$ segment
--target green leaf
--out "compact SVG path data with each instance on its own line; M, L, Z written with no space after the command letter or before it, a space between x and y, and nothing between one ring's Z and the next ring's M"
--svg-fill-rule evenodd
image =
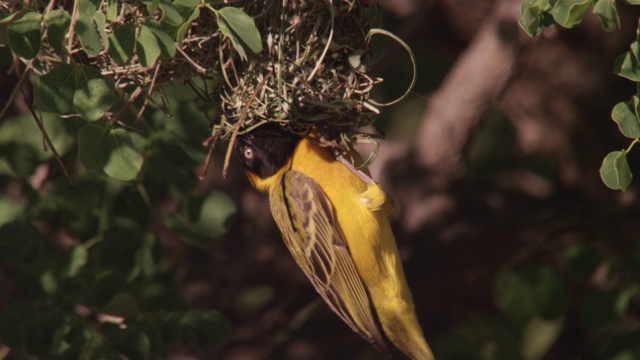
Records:
M0 144L9 144L13 143L27 146L33 151L32 154L36 156L36 160L43 161L53 158L52 149L43 148L43 136L41 131L32 115L26 113L15 117L4 119L0 126ZM59 154L64 155L73 145L75 141L75 137L69 134L65 125L67 121L63 120L56 114L40 112L38 115L42 125Z
M22 10L6 16L0 20L0 44L0 48L5 48L3 47L9 44L8 30L8 26L11 21L15 18L21 16L28 11L24 9Z
M131 137L124 129L115 129L110 132L106 152L106 160L103 169L107 175L120 180L127 181L135 179L141 168L143 161L143 157L133 146Z
M605 31L610 32L617 29L621 27L620 21L617 10L615 0L598 0L593 9L593 13L599 17L602 26Z
M614 190L619 190L626 191L631 182L632 178L631 170L627 161L626 154L627 154L625 150L615 151L608 154L604 159L600 168L600 176L606 186Z
M151 14L155 13L158 9L159 8L160 0L142 0L141 2L146 5L149 12Z
M640 5L640 0L623 0L623 2L624 2L631 5Z
M564 312L568 304L568 295L564 286L558 275L551 267L545 265L541 266L531 267L516 271L507 269L501 272L496 281L495 296L498 306L506 313L516 321L528 321L537 316L547 319L555 318Z
M171 4L165 3L161 3L159 6L162 12L162 16L160 19L161 23L169 25L171 27L175 27L181 25L183 22L183 18L179 11Z
M505 270L501 272L496 281L495 290L495 295L497 306L514 319L522 321L531 318L535 315L535 303L532 296L529 287L523 279L516 272Z
M17 219L23 214L25 208L25 204L16 200L4 197L0 197L0 227ZM4 238L0 238L0 242L1 244ZM0 259L3 257L0 255Z
M216 12L218 22L220 30L223 34L231 39L236 49L240 54L242 58L246 60L246 50L254 54L259 54L262 50L262 43L259 31L255 25L254 20L239 8L231 7L224 7Z
M12 143L2 147L3 156L0 159L0 169L2 173L13 177L25 180L32 175L41 161L37 157L34 150L29 146L17 143Z
M237 37L233 35L233 32L225 20L221 16L218 19L218 26L221 33L227 36L230 40L234 48L238 53L243 60L247 61L247 53Z
M15 16L8 26L8 41L11 48L18 56L27 59L33 59L39 54L41 38L42 37L41 28L43 18L41 14L34 12L27 12L20 16Z
M631 52L625 52L617 57L614 64L614 73L620 76L636 82L640 82L640 66L638 60L633 56Z
M176 48L175 42L173 40L170 35L157 25L151 21L147 24L149 24L149 28L157 39L157 42L161 51L161 58L166 59L171 58L175 56Z
M78 132L78 159L88 168L101 171L104 164L104 160L106 152L109 135L111 129L110 127L100 123L86 123Z
M571 28L581 23L591 5L591 0L558 0L552 8L551 13L556 22L560 25L566 28Z
M181 205L181 211L182 217L177 217L172 214L167 219L167 226L180 234L185 241L198 246L204 249L208 249L211 244L211 239L223 235L229 228L236 212L236 206L229 196L224 193L217 191L213 191L205 197L193 197L185 199Z
M121 328L115 324L110 326L105 326L103 332L105 335L119 352L126 356L127 359L136 360L142 360L147 359L151 348L151 342L145 333L134 327Z
M586 279L590 277L596 269L599 264L603 261L603 255L599 251L581 244L576 244L568 249L565 255L566 260L572 272L576 275L584 279Z
M106 17L104 13L100 12L96 12L93 16L93 19L98 32L100 36L101 42L104 46L104 50L108 50L109 45L108 38L105 28L106 22Z
M86 249L83 245L76 245L72 247L68 254L68 263L66 272L65 276L73 277L77 275L80 270L87 264L88 258L88 253Z
M535 317L524 326L522 337L522 351L523 359L543 359L545 355L553 344L558 338L561 333L564 326L564 321L563 317L550 320L546 320L538 317Z
M129 61L133 56L136 43L136 29L135 24L129 23L115 29L109 38L110 44L109 50L108 52L110 57L121 63Z
M102 2L102 0L78 0L78 13L82 16L93 16L94 13L97 12Z
M131 293L127 292L119 292L110 298L110 300L105 306L100 308L99 311L102 313L125 318L134 317L140 313L140 309L138 303L136 299Z
M60 55L66 54L65 37L68 34L71 22L71 17L68 12L62 9L57 9L47 13L45 16L45 21L47 25L47 38L48 42L58 53Z
M176 33L176 37L175 38L178 45L178 46L182 46L183 41L186 34L191 27L192 23L195 19L199 17L200 13L199 8L196 7L191 13L190 15L185 22L181 25Z
M39 245L41 241L41 236L37 229L31 224L18 221L5 224L0 227L0 263L11 264L17 264L34 260L38 256Z
M139 58L141 64L146 67L150 67L157 60L161 53L161 49L159 45L156 37L150 28L145 25L141 25L139 36L136 43L136 52Z
M112 22L113 22L117 19L118 11L118 1L116 0L107 0L106 13L106 17L107 21Z
M52 68L50 72L40 77L36 82L34 91L39 103L43 105L48 111L64 114L70 111L73 105L73 98L76 87L75 72L75 66L67 64L59 64Z
M620 102L614 106L611 115L612 119L616 122L622 134L629 138L640 138L640 122L637 115L637 108L630 102ZM633 101L637 104L640 99L637 95L634 95Z
M203 343L210 345L220 345L226 341L230 332L230 325L222 315L218 312L213 310L207 311L201 311L193 310L185 313L180 319L178 323L178 328L181 339L186 342L194 344Z
M639 42L636 38L630 45L630 52L633 57L637 60L640 60L640 40Z
M158 266L154 252L158 247L160 245L155 236L150 233L146 233L141 240L141 245L137 247L135 254L133 271L132 269L127 280L132 281L141 275L148 278L158 271Z
M100 119L111 107L115 99L114 88L111 79L103 76L99 70L91 67L78 65L76 73L76 81L77 87L73 97L74 108L83 119L90 121L94 121Z
M222 192L216 191L212 191L205 198L200 209L199 217L195 225L198 230L214 238L223 235L228 229L233 216L236 212L236 206L229 196Z
M52 295L58 292L59 287L58 284L58 279L51 269L46 269L40 273L39 280L40 286L43 292L47 295Z
M173 3L174 6L179 6L193 9L200 5L201 1L202 0L174 0Z
M624 316L628 312L631 300L640 293L640 285L634 284L619 292L618 296L614 305L614 309L615 313L619 316Z
M541 11L538 5L534 1L530 0L526 0L521 3L520 10L520 17L518 20L519 25L531 36L535 36L540 34L542 30Z
M78 19L75 25L75 32L85 52L91 57L99 55L101 51L101 39L105 39L107 38L100 33L104 33L104 14L99 15L98 19L102 21L102 25L100 30L100 25L96 23L96 19L93 17L97 14L103 0L78 0ZM105 42L105 49L108 46Z
M531 275L524 273L531 277L531 281L533 289L533 294L536 305L538 315L546 319L552 319L564 314L569 302L569 297L562 281L558 274L549 266L543 265L533 269Z
M101 43L101 37L96 27L95 21L93 17L93 13L89 14L81 15L78 19L75 26L75 32L79 39L82 47L88 56L93 57L98 56L102 50Z

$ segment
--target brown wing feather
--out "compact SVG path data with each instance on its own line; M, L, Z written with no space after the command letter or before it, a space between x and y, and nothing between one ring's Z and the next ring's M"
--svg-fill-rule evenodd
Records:
M319 293L335 313L357 333L370 342L381 352L386 353L386 346L368 294L359 276L340 227L337 223L332 204L317 183L311 178L296 170L289 170L283 177L281 187L276 186L270 195L271 210L288 248L296 261Z

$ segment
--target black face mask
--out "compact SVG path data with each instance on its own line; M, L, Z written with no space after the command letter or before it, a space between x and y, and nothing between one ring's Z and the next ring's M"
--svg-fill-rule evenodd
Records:
M270 177L278 171L287 161L292 155L298 143L301 139L298 135L293 134L277 124L266 124L238 137L236 140L234 147L244 167L252 173L263 179Z

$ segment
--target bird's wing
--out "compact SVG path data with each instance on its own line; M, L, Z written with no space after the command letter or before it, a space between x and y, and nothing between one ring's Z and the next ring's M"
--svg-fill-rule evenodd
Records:
M287 246L296 261L325 301L337 315L357 333L370 342L382 353L388 352L367 291L357 271L342 231L337 221L332 204L320 187L312 178L299 171L289 170L283 177L283 186L277 187L270 195L271 209L274 217L282 233Z

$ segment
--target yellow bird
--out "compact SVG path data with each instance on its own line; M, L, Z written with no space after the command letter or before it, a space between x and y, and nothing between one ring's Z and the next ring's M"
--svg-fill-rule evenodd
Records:
M383 354L388 354L385 337L412 359L431 360L433 355L425 340L415 313L412 297L405 279L398 250L387 217L393 206L392 202L368 174L356 169L343 158L333 156L331 150L312 140L293 135L278 125L267 124L237 138L235 148L253 186L260 191L268 194L272 214L294 259L329 306L341 319Z

